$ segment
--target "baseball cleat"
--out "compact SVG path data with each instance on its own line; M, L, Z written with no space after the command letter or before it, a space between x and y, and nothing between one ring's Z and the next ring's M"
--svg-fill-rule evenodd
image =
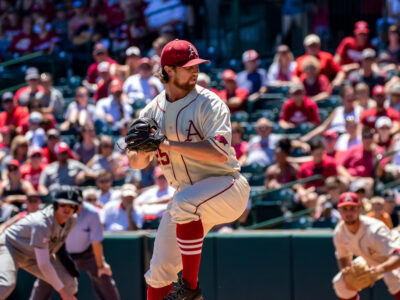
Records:
M163 299L164 300L203 300L201 289L200 290L199 285L196 290L191 290L190 287L189 283L185 280L180 278L179 283L179 287L173 292Z

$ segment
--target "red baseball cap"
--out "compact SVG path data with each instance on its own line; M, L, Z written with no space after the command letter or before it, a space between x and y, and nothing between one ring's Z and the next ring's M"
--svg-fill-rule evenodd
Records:
M161 56L161 66L165 66L167 65L171 66L188 67L204 63L207 63L211 61L199 58L198 52L194 45L189 42L185 40L179 40L177 39L166 44L162 51Z
M147 64L145 65L147 65L151 66L152 64L151 59L147 57L144 57L140 59L139 62L139 66Z
M119 79L115 79L111 81L110 85L110 89L111 93L119 92L123 91L123 84Z
M20 164L18 160L14 159L10 161L7 165L11 165L19 168L20 166Z
M334 139L338 138L338 133L335 131L330 129L328 130L323 133L323 137L327 138L331 138Z
M158 165L156 168L155 166L153 173L155 178L157 178L164 175L163 171L162 170Z
M363 33L365 34L369 34L370 32L368 25L368 23L364 21L359 21L357 22L356 22L354 27L354 31L353 31L355 35Z
M236 78L236 75L234 71L229 69L225 70L222 74L222 79L225 80L234 80L235 82Z
M242 56L242 62L245 63L245 62L257 60L259 57L259 55L257 51L253 49L251 49L246 51L245 51Z
M357 194L352 192L345 192L347 193L342 193L340 196L339 201L337 206L339 207L348 206L357 206L361 205L360 199L359 199Z
M373 89L372 94L374 95L372 96L381 95L385 95L385 90L384 86L380 85L376 85Z
M63 142L59 142L55 145L54 150L54 151L56 154L60 154L62 153L70 150L70 149L67 143Z

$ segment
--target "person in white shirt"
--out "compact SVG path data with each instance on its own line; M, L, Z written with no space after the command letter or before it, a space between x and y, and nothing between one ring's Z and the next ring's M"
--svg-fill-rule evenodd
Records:
M383 279L390 293L396 297L396 299L400 299L400 237L398 232L390 229L381 221L376 219L361 215L363 208L357 194L350 192L341 194L338 204L338 209L342 219L335 228L333 241L335 248L335 254L340 271L333 279L333 287L337 296L342 300L356 300L360 299L357 290L352 289L343 276L343 272L348 272L354 256L359 256L353 261L365 261L370 268L370 272L378 278Z
M345 124L345 128L346 132L341 135L340 136L337 142L335 147L336 151L347 151L350 147L361 144L362 140L358 129L359 125L353 116L347 116L346 119Z
M153 221L161 218L163 213L167 208L168 203L173 196L175 192L174 188L168 185L167 179L166 179L162 170L160 167L154 167L154 176L155 186L148 189L143 192L135 201L135 209L138 213L138 215L142 216L144 220L144 224L149 223L150 225Z
M97 176L96 181L96 185L99 190L99 194L97 199L96 206L98 206L102 207L110 201L117 200L120 198L120 192L121 191L112 189L113 179L112 174L106 170L102 170Z
M124 93L128 96L128 100L131 104L139 100L143 100L148 102L161 92L164 88L164 87L160 80L156 77L152 75L152 64L150 59L146 57L140 59L139 64L139 73L131 76L125 81L123 88Z
M131 184L124 184L122 187L121 197L120 200L112 201L108 202L104 207L100 215L101 223L103 224L105 231L117 232L120 231L136 230L142 227L143 220L138 216L134 208L134 200L137 195L135 186Z
M132 115L133 111L131 106L123 101L122 92L123 94L123 89L122 82L116 79L111 82L110 87L111 95L98 101L96 105L96 122L105 123L109 126L116 126L122 119L130 121L132 119Z

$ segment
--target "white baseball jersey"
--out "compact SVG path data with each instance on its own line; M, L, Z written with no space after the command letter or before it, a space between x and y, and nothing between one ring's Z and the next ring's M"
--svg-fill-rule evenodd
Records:
M389 229L384 223L379 220L365 216L360 216L360 227L356 234L353 234L348 230L343 221L340 221L336 227L334 233L334 239L333 239L336 250L335 254L338 259L348 257L361 256L366 260L369 265L375 265L380 264L387 260L394 252L400 250L400 237L397 231Z
M229 175L239 171L240 167L231 144L230 113L228 108L224 102L214 93L197 85L188 95L178 101L172 102L167 101L165 91L162 92L145 107L139 116L154 118L157 122L161 130L170 141L185 142L199 142L207 139L213 147L228 158L227 162L207 162L193 159L175 152L170 152L166 153L159 150L156 155L159 163L170 185L179 191L187 187L208 177Z

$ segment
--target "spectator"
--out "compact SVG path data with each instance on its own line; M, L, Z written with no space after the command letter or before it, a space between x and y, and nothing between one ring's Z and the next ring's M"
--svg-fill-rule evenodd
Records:
M25 135L25 138L29 141L30 145L36 146L43 147L45 143L45 132L41 126L41 124L43 120L42 114L38 112L31 112L29 116L29 121L28 130Z
M374 172L374 165L377 158L378 154L382 154L385 152L383 148L379 147L373 140L374 130L368 127L364 127L362 131L362 144L354 146L348 149L343 156L341 163L341 165L345 167L350 175L354 177L374 177L373 170Z
M160 80L156 77L152 75L152 64L150 59L146 57L140 59L139 64L139 73L128 77L123 86L124 93L128 96L128 101L132 104L136 101L140 100L144 100L148 102L158 95L164 88L164 87Z
M290 85L290 80L291 82L293 72L296 66L296 62L294 61L294 57L288 46L284 45L280 45L277 49L277 52L274 57L273 62L269 68L267 78L268 86L272 86L277 87Z
M4 224L9 220L11 219L14 213L17 213L17 211L16 207L10 204L0 201L0 224ZM1 233L6 229L3 229L3 226L0 226L0 233Z
M96 85L97 85L96 90L93 96L94 101L96 102L100 99L105 98L109 96L109 87L112 80L117 79L117 77L112 76L110 72L110 65L111 64L106 61L99 63L98 68L98 72L101 79L98 81Z
M383 208L385 204L385 200L381 197L372 197L371 200L372 210L368 213L367 214L368 217L374 218L382 221L385 225L391 229L393 229L392 218L391 220L390 216Z
M341 88L340 94L342 102L341 106L335 108L326 120L320 125L299 139L302 141L308 141L317 136L322 134L326 130L331 129L339 133L345 133L345 122L346 118L350 116L354 117L357 124L359 122L362 110L361 106L356 106L354 102L355 102L354 88L348 85Z
M73 17L69 20L68 25L68 36L69 40L72 40L78 29L83 25L88 24L89 20L88 16L85 12L84 6L82 1L74 1L73 4Z
M303 84L306 92L306 96L310 97L316 102L324 99L328 97L332 92L329 80L325 75L320 73L320 64L317 58L309 56L303 60L303 73L300 78L300 80Z
M337 210L337 205L339 201L340 194L348 190L348 185L342 177L338 176L333 176L326 179L324 188L326 192L319 196L317 201L316 210L314 217L316 219L325 219L332 218L340 219L340 215Z
M154 32L161 33L166 29L170 30L177 31L182 35L183 33L184 24L186 23L187 15L187 10L185 5L181 1L177 0L152 0L146 8L144 12L147 19L147 23L150 30Z
M275 150L275 163L267 168L265 175L265 189L276 189L280 188L282 184L285 184L293 181L297 179L297 173L298 169L297 165L288 162L288 158L291 152L291 143L290 139L285 138L280 140Z
M103 206L109 202L120 198L120 192L111 188L113 183L113 178L111 173L105 170L101 170L97 176L96 181L96 185L100 192L98 197L98 201L99 205Z
M17 160L21 166L27 159L27 155L29 144L25 137L21 135L16 135L12 141L11 146L11 153L2 160L2 178L4 179L6 174L7 166L12 160Z
M99 215L102 208L102 205L99 205L98 199L99 195L99 191L95 188L91 187L87 187L89 188L84 189L82 193L83 193L83 199L84 201L89 203L97 208Z
M90 11L87 16L87 23L82 24L74 33L74 35L72 39L72 43L79 48L84 49L85 45L92 43L94 44L101 42L109 43L108 38L109 34L109 30L106 24L100 20L96 11Z
M22 25L22 32L17 35L13 37L11 44L9 48L9 53L14 54L20 56L20 55L24 55L32 53L34 50L35 35L33 32L33 23L31 18L29 17L24 17Z
M376 104L374 100L370 98L370 89L368 85L364 82L360 82L355 85L355 91L356 99L355 104L358 105L364 109L364 110L375 107Z
M12 7L10 7L10 8L5 16L5 33L9 40L12 40L18 35L22 32L21 24L20 19L18 13L16 9Z
M247 90L238 87L236 81L236 75L234 71L227 69L222 73L222 77L224 89L218 92L218 94L222 100L226 103L231 113L234 113L238 111L245 111L247 102L248 92Z
M339 161L340 161L340 157L351 147L356 145L360 145L362 142L358 127L359 127L359 123L357 123L353 116L348 116L345 122L345 126L346 132L340 135L337 142L335 147L336 149L336 156L338 160Z
M274 150L279 140L277 136L273 134L271 134L272 130L272 124L267 118L261 118L257 120L256 128L257 136L252 137L249 142L243 159L246 165L256 163L262 166L268 166L274 162Z
M92 124L87 124L82 127L82 128L80 132L82 138L82 142L75 144L73 149L75 154L77 154L78 158L79 161L86 165L88 164L88 163L93 157L96 154L98 146L98 141L96 137L95 130Z
M390 88L389 94L390 96L390 107L394 109L399 112L400 112L400 82L395 82Z
M56 33L51 28L51 24L46 22L44 17L40 16L39 18L35 19L35 24L33 28L36 34L34 42L34 51L44 51L50 54L54 51L56 46L60 40Z
M22 122L28 117L29 113L28 108L20 106L16 104L13 99L13 94L10 92L5 92L2 97L2 106L4 111L0 113L0 128L7 125L11 125L15 127L18 132L21 132L22 128Z
M10 154L11 144L12 141L17 134L14 126L8 126L6 125L0 129L1 136L0 149L0 160L4 158L4 156L8 155Z
M106 204L103 208L101 215L101 220L105 231L110 231L114 232L132 230L136 230L142 227L142 222L135 209L134 208L134 201L137 196L136 189L135 185L129 184L124 184L122 187L121 196L120 200L111 201Z
M43 161L49 164L55 162L57 159L57 155L55 152L55 145L60 141L59 132L55 129L51 129L47 131L46 135L46 145L42 150L43 157ZM68 149L68 157L71 159L75 159L75 157L70 149Z
M368 85L371 91L376 85L383 85L385 81L383 76L378 72L374 71L373 67L376 62L376 53L374 49L367 48L362 51L362 55L361 68L356 70L352 72L348 75L348 80L354 85L358 83L364 82Z
M27 106L30 100L34 99L37 93L40 92L44 92L44 88L40 85L40 76L37 68L31 67L26 70L25 81L27 84L27 86L20 88L15 94L14 99L18 104L23 106Z
M239 88L245 89L249 91L249 100L257 99L259 95L266 92L267 80L267 72L263 69L259 68L259 54L254 50L248 50L243 53L242 57L242 61L244 65L245 70L237 74L237 84Z
M43 113L43 108L42 101L37 98L33 98L28 104L28 109L30 113L37 112L41 114L43 119L41 123L41 127L46 131L50 129L55 128L57 124L56 120L52 113ZM28 130L29 122L29 118L25 118L23 122L22 123L22 132L26 133Z
M94 173L99 174L103 170L110 172L115 180L118 180L123 178L125 174L122 169L121 159L122 160L121 155L117 152L113 152L114 146L111 136L101 135L99 139L99 153L94 155L91 160L86 164Z
M85 181L87 177L93 178L95 175L84 165L78 161L70 158L69 157L70 148L66 143L62 142L58 142L55 146L54 151L57 156L57 160L46 167L43 171L40 176L38 192L43 195L47 195L50 190L57 187L61 185L67 185L72 186L81 184Z
M393 226L392 221L390 216L384 209L384 205L385 201L384 198L380 197L372 197L371 200L372 209L370 213L365 214L370 217L375 218L383 222L388 228L393 229Z
M154 63L153 69L153 73L156 74L158 72L159 72L161 61L161 53L164 47L168 42L164 37L159 37L153 42L152 47L153 45L153 56L152 54L151 59Z
M243 129L240 124L236 122L232 122L231 126L232 128L232 140L231 145L235 150L236 157L239 161L239 162L242 166L244 163L243 159L245 158L244 154L245 154L248 144L247 142L243 140Z
M209 76L205 73L200 72L197 79L197 84L204 88L206 88L208 89L211 82L211 80Z
M396 204L396 196L393 190L389 189L387 189L382 192L382 196L384 199L384 211L388 213L390 215L393 226L396 227L399 225L399 214L397 210L395 210Z
M76 89L75 94L75 101L70 103L65 114L66 121L60 125L60 130L65 131L69 130L71 127L80 128L88 124L93 124L95 118L96 112L96 108L93 104L89 104L89 90L85 87L81 86Z
M362 50L369 48L373 48L369 41L369 31L368 24L364 21L359 21L355 23L353 34L354 32L354 36L344 38L340 43L336 51L335 58L334 56L335 61L341 64L344 71L347 73L358 68L359 68L359 64L362 60Z
M63 3L59 3L55 6L56 10L56 17L52 22L52 27L61 40L63 45L67 42L68 38L68 27L67 14L65 6Z
M124 102L122 98L123 90L122 82L116 79L111 82L110 87L111 94L109 97L99 100L96 105L96 111L97 123L101 124L101 126L116 126L119 121L124 120L131 120L133 111L131 106L127 103ZM101 132L103 132L104 128Z
M64 105L64 101L62 93L60 91L53 87L53 83L52 76L48 73L42 73L40 77L40 82L44 89L44 91L36 93L36 98L41 100L42 106L41 110L44 114L48 114L61 115L63 111Z
M302 83L293 83L290 88L290 94L291 98L289 99L283 104L282 111L279 122L280 127L286 129L293 128L303 123L308 122L316 125L320 123L320 120L318 112L318 108L314 101L310 98L305 95L305 91L304 87Z
M28 160L21 167L21 178L31 183L36 191L38 190L39 182L40 175L47 165L47 163L43 162L42 149L37 146L30 146L28 154Z
M1 182L0 191L0 196L3 202L17 206L15 207L21 208L26 201L28 193L34 192L34 188L30 182L22 179L20 169L20 163L14 159L7 164L7 176L5 180Z
M6 27L3 20L3 22L0 21L0 59L2 60L7 59L9 46L10 46L11 42L10 38L7 36L6 31Z
M383 148L386 152L390 150L393 146L394 139L393 139L391 135L392 122L389 117L384 116L383 117L379 117L376 122L375 127L377 132L376 137L376 141L377 145Z
M90 65L87 72L87 77L83 84L90 89L92 85L96 83L100 80L98 70L98 66L101 62L106 61L112 65L112 64L116 64L117 62L109 57L107 49L101 43L97 43L94 47L93 53L93 57L96 61Z
M364 212L369 212L371 209L371 205L370 201L366 196L366 188L365 183L361 180L355 180L355 181L351 183L349 187L349 191L352 192L356 193L360 200L361 199L362 200L363 208Z
M310 142L310 145L312 160L308 162L304 162L300 167L298 173L298 178L300 179L314 176L315 175L322 175L325 179L331 176L338 176L337 167L334 159L326 154L325 151L323 142L320 140L314 140ZM314 187L318 193L320 188L322 190L324 183L324 179L320 179L305 184L306 189Z
M380 54L379 58L381 62L383 62L397 64L400 62L400 35L398 25L391 25L388 30L388 42L387 49L386 49L381 53Z
M165 177L163 172L160 167L154 167L154 176L155 186L147 189L136 198L134 202L134 209L137 213L143 220L143 226L144 228L148 227L154 229L152 223L156 220L160 220L164 212L167 208L169 202L173 196L175 192L174 188L168 185L167 179Z
M361 121L363 125L371 128L375 128L376 120L380 117L385 116L389 117L392 121L393 125L390 133L395 133L399 131L400 127L400 115L397 111L390 107L385 108L384 104L385 102L385 91L384 86L378 85L373 88L373 97L376 102L376 107L364 111L361 117Z
M338 140L338 133L332 130L328 130L323 133L323 141L325 150L325 154L330 157L336 160L336 144Z
M334 61L333 56L329 53L321 50L321 42L319 37L314 34L309 34L304 40L304 45L306 52L306 54L296 59L296 67L294 71L293 76L300 78L302 74L303 70L303 62L307 57L312 56L316 57L319 61L321 74L326 75L331 82L332 80L332 86L336 87L341 85L345 77L340 65Z
M112 64L110 67L110 71L112 75L117 77L121 80L124 81L129 77L138 73L139 71L139 62L141 58L141 52L139 48L135 46L132 46L125 50L126 59L124 65Z

